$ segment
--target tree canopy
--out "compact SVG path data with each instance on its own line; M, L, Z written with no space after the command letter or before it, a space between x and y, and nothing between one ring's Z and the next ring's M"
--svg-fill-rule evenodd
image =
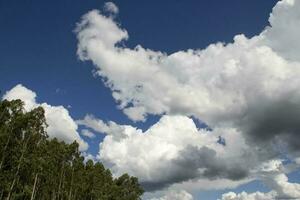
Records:
M78 149L79 145L75 140L71 145L56 139L49 139L46 132L47 125L43 108L39 107L27 112L24 109L24 103L20 100L16 100L10 101L4 100L0 102L0 199L4 199L8 200L13 199L31 200L35 199L54 200L140 200L143 190L139 183L137 178L125 174L117 178L113 178L111 171L105 168L102 163L98 162L95 163L91 160L85 162Z

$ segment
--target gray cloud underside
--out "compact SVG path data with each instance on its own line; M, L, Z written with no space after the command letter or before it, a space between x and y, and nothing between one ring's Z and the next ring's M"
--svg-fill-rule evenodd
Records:
M139 177L148 190L155 190L178 183L184 184L190 180L199 181L203 179L216 180L242 180L248 178L261 178L260 166L278 158L283 153L289 155L292 162L299 163L300 141L298 136L300 129L300 39L300 1L292 0L282 0L274 7L269 19L270 25L255 37L247 38L243 35L235 35L233 43L226 44L220 43L212 44L201 50L190 50L176 52L171 55L145 48L140 45L133 49L118 45L129 38L128 32L120 27L113 17L106 17L100 11L94 10L84 15L77 28L78 52L80 60L91 60L95 66L97 74L104 79L120 109L133 121L145 121L148 115L161 115L162 119L144 132L134 126L119 125L112 122L106 123L99 121L101 132L108 133L101 145L98 158L111 166L114 173L118 174L127 171ZM293 187L296 192L300 189L286 180L282 171L283 186L277 187L269 186L275 190L278 199L281 194L280 188ZM189 117L190 115L207 124L213 131L198 129ZM219 135L226 141L226 146L217 144ZM257 193L246 197L260 198L261 194ZM229 198L243 198L243 195L233 195ZM281 176L273 175L274 180ZM297 192L291 196L298 196ZM274 198L270 192L269 197Z

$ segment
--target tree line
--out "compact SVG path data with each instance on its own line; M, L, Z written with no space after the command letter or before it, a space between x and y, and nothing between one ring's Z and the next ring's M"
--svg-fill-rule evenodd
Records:
M24 103L20 100L14 100L10 101L4 100L0 102L0 199L11 200L84 200L140 200L143 190L136 177L132 177L126 174L114 179L110 170L105 168L102 163L90 161L85 162L78 149L79 145L75 140L72 144L67 144L56 139L49 139L46 132L47 125L43 108L39 107L27 112L24 109Z

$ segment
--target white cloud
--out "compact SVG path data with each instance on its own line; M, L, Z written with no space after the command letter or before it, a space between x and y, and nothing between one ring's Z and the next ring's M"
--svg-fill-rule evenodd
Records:
M88 145L79 135L77 131L77 125L70 115L67 109L62 106L52 106L46 103L40 103L42 104L36 102L36 93L25 87L19 84L4 94L3 99L11 100L16 99L21 99L25 104L24 108L28 111L36 107L40 106L44 108L46 121L48 125L47 129L47 133L51 139L55 137L60 140L64 141L68 143L72 143L75 139L79 144L79 149L82 151L87 150Z
M79 125L81 125L90 128L95 131L100 133L104 133L110 135L112 135L113 138L118 140L119 139L127 136L123 134L123 133L126 128L130 128L130 126L123 126L119 125L112 121L110 121L107 123L106 123L101 120L96 118L92 115L86 115L83 120L78 120L75 122Z
M300 5L298 0L285 0L277 3L277 4L274 8L269 20L272 27L267 28L263 34L266 39L266 44L270 46L274 50L279 53L287 59L294 61L300 61L300 55L299 51L300 45L299 35L300 31L300 15L299 13Z
M81 135L85 136L89 138L95 138L96 136L96 135L87 129L82 129L81 131Z
M84 162L86 163L87 161L91 160L95 163L98 162L97 158L93 155L89 153L85 152L81 152L81 154L84 158Z
M286 175L282 173L278 173L278 174L269 175L268 177L265 177L264 182L272 189L271 191L266 193L260 192L248 193L244 192L240 193L237 194L233 192L229 192L225 194L222 195L222 200L266 200L283 199L285 200L300 199L300 184L296 183L290 183Z
M292 156L300 157L300 142L297 135L300 129L300 94L299 90L300 84L300 44L298 38L300 31L300 1L290 0L283 0L275 6L269 20L271 25L255 37L247 38L243 35L235 35L233 43L226 44L220 43L212 44L201 50L193 50L179 51L169 55L165 53L144 48L140 45L133 49L118 45L129 38L127 31L123 29L110 17L103 16L100 11L94 10L84 15L77 28L78 46L78 55L81 60L91 60L96 67L97 74L106 80L105 84L112 90L112 95L126 115L134 121L145 120L149 114L164 115L160 121L144 132L134 127L107 123L97 120L101 127L99 130L108 134L100 146L99 158L110 164L115 173L128 172L139 177L144 184L152 187L190 181L192 177L202 180L211 176L217 179L233 179L238 177L242 179L243 172L251 171L249 179L258 177L255 167L279 155L282 149L277 151L274 146L279 145ZM198 130L192 120L186 116L193 116L209 125L213 130L209 135L205 129ZM225 146L216 143L217 136L222 136L227 141ZM251 194L255 198L261 194ZM184 163L190 163L189 168ZM232 171L239 172L232 175ZM237 170L232 166L238 166Z
M92 129L97 132L104 133L108 131L109 130L107 125L101 120L100 119L96 119L93 115L86 115L83 120L78 120L75 122L79 125L83 125L87 127Z
M120 107L132 120L144 120L147 114L153 114L174 113L186 115L192 115L208 123L212 126L225 121L238 119L246 112L248 107L257 105L259 99L269 102L280 98L287 92L295 92L296 86L300 85L298 78L300 74L299 63L290 63L280 56L279 52L273 50L271 46L265 44L273 42L267 37L278 27L277 23L273 23L273 27L256 37L249 39L242 35L235 36L234 43L225 45L220 43L213 44L203 50L195 50L179 51L170 55L161 52L157 52L138 46L134 49L117 46L120 41L128 39L127 31L122 29L111 19L94 10L83 16L82 20L77 29L79 42L78 49L78 54L82 60L92 60L96 66L100 76L107 78L106 84L111 88L114 98L120 103ZM289 6L297 11L300 3L295 2L294 6ZM292 51L298 52L299 46ZM282 12L277 12L273 16L278 15ZM294 33L298 29L289 32ZM288 17L299 17L292 15Z
M104 10L115 15L119 13L119 8L112 2L106 2L104 5Z
M104 40L98 41L101 42L94 47L95 48L99 45L106 48L114 48L115 43L119 42L120 40L128 38L128 35L126 31L119 28L112 19L99 14L98 10L94 10L83 16L82 21L78 25L77 30L78 34L77 35L78 39L83 42L78 44L78 54L82 60L87 60L90 53L95 53L88 49L84 50L85 46L88 42L88 44L94 46L95 44L93 40L91 40L95 35L99 36ZM95 40L98 38L94 38Z
M217 128L212 131L205 129L198 129L191 118L183 116L164 116L155 124L144 132L140 129L129 125L119 125L113 122L104 123L102 120L97 119L91 115L87 115L84 119L76 121L79 125L83 125L96 131L108 134L100 144L98 159L110 167L116 176L126 173L137 176L145 188L152 190L158 189L175 183L186 184L180 186L183 187L189 185L189 180L194 179L193 182L197 181L198 185L205 184L209 187L209 183L211 184L210 188L214 187L225 188L231 185L236 185L246 182L240 180L246 178L248 172L251 166L254 166L258 159L252 149L246 143L238 130L227 128L219 129ZM226 146L216 143L220 135L226 142ZM217 178L221 180L219 182L211 180ZM247 159L243 159L247 153ZM229 161L233 158L237 161Z
M166 195L163 196L158 198L153 198L149 200L192 200L194 199L192 195L186 191L182 190L178 191L174 191L170 190L172 191L168 191Z
M286 200L293 199L300 199L300 184L296 183L289 183L288 178L284 172L284 167L281 160L271 160L264 163L260 166L259 175L261 180L268 186L272 189L270 192L264 193L260 192L256 192L248 194L249 193L244 192L237 194L233 192L230 192L222 195L222 200L265 200L282 199Z
M258 192L248 194L247 192L244 192L237 194L233 192L230 192L222 195L222 200L274 200L276 196L277 195L273 192L266 193Z
M2 99L6 99L10 101L16 99L21 99L25 103L24 107L26 111L29 111L35 107L36 107L36 93L30 90L29 90L20 84L18 84L10 90L6 92L2 98Z
M300 184L296 183L290 183L288 179L288 178L284 172L285 170L285 166L283 166L282 161L278 160L274 161L270 161L266 163L265 164L261 174L259 175L263 178L261 178L265 183L268 186L276 192L276 198L279 199L300 199Z
M291 183L288 181L288 177L284 174L282 173L281 173L274 175L272 178L268 177L268 180L265 181L268 185L269 186L274 189L277 193L277 197L280 199L300 199L300 184L296 183Z

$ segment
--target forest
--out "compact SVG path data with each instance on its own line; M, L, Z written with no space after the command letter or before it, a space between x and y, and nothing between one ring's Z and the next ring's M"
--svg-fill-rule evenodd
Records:
M143 189L139 183L137 178L124 174L119 177L113 177L111 171L105 168L101 162L85 161L79 150L79 145L75 141L71 144L67 144L54 138L50 139L47 135L47 125L43 108L39 107L27 112L24 109L24 103L20 100L7 101L3 99L0 103L0 199L11 200L106 200L140 200L143 193Z

